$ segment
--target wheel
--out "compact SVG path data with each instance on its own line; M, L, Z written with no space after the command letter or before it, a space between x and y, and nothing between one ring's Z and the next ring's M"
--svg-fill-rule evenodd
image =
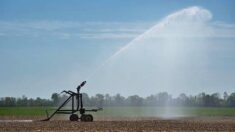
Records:
M92 122L93 120L93 116L90 114L86 115L85 116L85 121L88 122Z
M82 114L80 118L80 119L83 123L85 120L85 116L87 115L83 114Z
M77 114L74 114L70 115L70 121L78 121L78 115Z
M82 120L80 121L87 122L92 122L93 120L93 116L90 114L82 114L80 119Z

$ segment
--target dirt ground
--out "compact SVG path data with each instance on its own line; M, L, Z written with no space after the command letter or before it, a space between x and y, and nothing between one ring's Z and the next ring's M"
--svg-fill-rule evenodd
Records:
M45 122L39 121L35 121L18 119L14 119L6 120L6 116L4 119L0 120L0 131L18 131L16 132L25 131L38 131L36 132L43 131L82 131L122 131L161 131L235 131L235 118L226 117L212 118L206 118L202 117L192 118L170 119L146 118L122 118L114 119L110 118L104 119L106 118L98 119L93 122L72 122L65 120L61 120L43 121Z

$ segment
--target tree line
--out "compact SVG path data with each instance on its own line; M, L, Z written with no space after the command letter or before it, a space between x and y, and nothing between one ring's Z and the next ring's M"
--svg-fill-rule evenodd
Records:
M84 96L83 97L84 106L91 107L96 107L94 106L100 107L123 106L166 106L166 105L170 106L203 107L235 107L235 93L227 94L225 91L222 95L218 93L209 94L203 93L194 96L190 95L187 95L183 93L179 95L180 96L174 98L169 94L166 92L161 92L156 94L145 97L141 97L137 95L133 95L131 96L125 97L119 94L114 95L104 94L97 94L94 96L89 96L89 95L85 93L81 94ZM11 97L4 97L0 98L0 107L4 107L25 106L57 106L63 102L64 100L68 98L68 96L66 95L61 95L57 93L53 93L51 97L51 99L42 99L38 97L36 99L30 98L25 97L27 96L23 96L19 98Z

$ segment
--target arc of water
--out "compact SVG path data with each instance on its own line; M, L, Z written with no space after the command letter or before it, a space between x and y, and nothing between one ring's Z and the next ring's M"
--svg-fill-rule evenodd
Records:
M159 30L165 27L163 26L167 24L161 23L160 23L155 26L149 29L132 40L127 44L117 51L111 56L107 59L98 67L87 77L87 81L88 80L98 72L101 68L112 60L117 56L128 49L129 47L133 45L137 42L141 40L144 40L148 34L152 32L152 30L155 30L156 32L156 29Z
M120 49L107 59L90 74L87 78L88 81L92 76L93 76L103 67L117 56L128 49L133 45L137 43L139 41L147 39L145 38L157 37L157 33L173 22L173 23L184 16L187 16L189 20L194 21L202 22L210 20L212 16L210 12L207 10L200 7L194 6L192 7L186 8L182 10L174 12L163 19L158 23L154 26L149 29L132 40ZM151 33L155 32L154 33L154 34Z

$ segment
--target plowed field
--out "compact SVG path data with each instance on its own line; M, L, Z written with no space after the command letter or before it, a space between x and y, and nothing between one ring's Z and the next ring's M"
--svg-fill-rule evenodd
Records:
M0 125L0 131L43 131L81 131L235 131L235 119L227 117L225 118L201 118L171 119L157 119L151 118L147 119L147 118L136 119L132 118L130 119L126 118L120 119L99 119L93 122L72 122L65 120L57 120L47 121L41 122L43 121L39 121L21 120L23 119L15 120L1 120Z

